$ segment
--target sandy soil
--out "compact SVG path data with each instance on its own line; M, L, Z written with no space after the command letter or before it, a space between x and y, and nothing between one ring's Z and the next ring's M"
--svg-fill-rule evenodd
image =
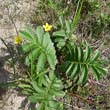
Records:
M13 43L13 40L17 33L16 31L18 31L24 27L25 25L29 25L30 23L30 19L33 12L34 8L38 2L38 0L0 0L0 38L4 39L6 42L7 43ZM21 108L21 104L25 98L26 97L20 96L19 96L15 90L8 90L5 94L5 91L0 89L0 110L26 110L27 107ZM2 41L0 39L0 83L4 83L8 81L10 78L11 73L12 75L12 69L10 69L5 66L3 66L5 62L6 61L7 61L9 53L6 50L6 48Z

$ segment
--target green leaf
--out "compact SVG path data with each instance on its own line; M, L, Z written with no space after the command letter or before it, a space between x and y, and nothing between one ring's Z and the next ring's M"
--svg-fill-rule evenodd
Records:
M32 52L26 57L26 61L30 63L32 61L36 59L39 54L40 50L39 47L38 49L32 50L31 49ZM26 64L27 64L27 63L26 62Z
M100 74L97 69L96 67L92 66L92 68L94 75L97 81L98 80L100 79Z
M71 74L71 78L72 78L76 77L79 73L80 69L80 65L79 64L75 64L75 65Z
M69 73L72 68L74 64L75 63L71 63L66 71L66 74L69 75Z
M63 91L59 91L58 89L58 91L52 90L51 91L50 95L51 93L58 97L63 97L64 96L64 92Z
M37 31L33 31L32 29L28 31L31 33L32 33L32 37L34 39L33 43L31 40L30 45L34 46L32 45L36 46L31 48L33 49L30 49L27 47L28 43L24 44L26 45L25 49L28 49L25 51L29 53L29 55L27 55L26 60L25 59L27 65L29 66L29 65L33 59L33 63L34 62L38 61L38 67L40 63L40 69L41 68L43 69L45 64L43 64L43 63L47 63L48 61L49 65L47 65L51 67L50 68L54 70L57 62L56 53L53 42L52 41L49 34L50 33L44 32L43 27L39 26L38 26L36 30ZM29 36L30 37L31 35L26 34L25 36ZM43 56L41 57L37 56L39 55ZM42 60L45 58L45 61ZM23 31L26 33L28 32ZM40 71L42 69L38 70ZM26 39L29 40L31 39ZM40 60L41 58L41 62ZM41 64L42 63L42 66Z
M55 42L65 42L65 39L63 37L59 37L55 39Z
M28 88L25 89L21 92L25 95L28 95L29 97L30 93L32 93L32 90L30 89L26 89Z
M18 87L23 88L30 88L32 87L28 84L19 84Z
M83 56L83 51L81 47L77 47L78 51L78 61L82 61L81 60Z
M36 94L31 96L30 96L27 98L31 101L29 102L36 103L40 101L38 100L43 100L43 95Z
M27 42L36 42L36 38L35 33L31 32L33 31L31 27L28 27L24 30L26 31L20 31L19 34L20 36L27 40L29 41Z
M52 81L55 77L54 71L50 71L49 74L49 79Z
M46 80L48 84L50 84L52 80L55 80L53 79L51 80L46 74L45 78L45 82ZM54 77L55 79L55 76Z
M90 50L89 46L86 46L86 48L84 56L84 61L87 61L90 57Z
M59 49L65 45L66 41L63 37L56 37L55 39L55 43L57 43L57 46Z
M75 29L77 24L78 24L80 17L80 13L82 8L83 2L83 0L82 0L80 4L80 0L78 2L78 3L77 7L74 18L72 22L74 22L72 24L73 32Z
M107 71L107 69L105 68L99 67L101 66L96 66L97 70L104 76L106 75Z
M78 82L80 84L85 84L86 80L87 82L88 73L88 69L86 65L85 64L82 68L82 72L80 78Z
M38 59L37 68L37 72L40 72L44 70L46 60L46 56L42 53L41 53Z
M53 36L57 36L55 37L60 36L61 36L65 37L66 35L64 30L60 30L60 31L53 32Z
M53 53L49 53L51 54L47 54L47 59L49 64L51 68L51 69L55 70L55 66L57 62L56 58L53 57Z
M53 43L50 42L50 37L49 33L45 33L43 37L42 47L43 46L46 50L47 48L47 52L50 47L50 50L52 46L53 48ZM45 50L44 49L44 51L45 51Z
M23 52L27 52L33 49L34 47L35 49L35 44L28 43L23 45L22 44L22 48Z
M37 98L34 96L29 96L28 98L32 103L36 103L37 102Z
M52 85L54 86L52 87L56 88L60 88L62 86L58 84L60 83L56 83Z
M36 30L37 38L39 43L42 44L42 43L44 32L43 28L40 26L38 26Z
M33 41L32 36L27 33L26 31L20 31L19 35L27 40L32 41Z
M93 62L97 60L100 54L98 50L96 50L95 53L95 55L91 58L91 62Z
M56 110L56 105L55 101L49 101L49 107L51 107L47 109L53 108L52 109L52 110Z
M39 105L38 109L41 110L56 110L58 107L57 102L53 100L59 99L58 100L62 97L63 97L65 93L61 90L63 89L62 85L61 80L56 77L54 72L53 70L49 72L49 73L42 76L43 78L42 82L41 83L43 84L39 84L38 79L37 81L32 79L29 84L30 84L29 87L29 89L27 85L22 86L25 87L23 91L24 91L24 94L28 95L28 99L29 99L31 103L39 103ZM41 78L42 77L38 77L39 81ZM43 73L38 73L41 74ZM54 108L51 108L52 107Z
M71 25L69 20L65 20L66 26L66 32L69 33L71 32Z
M74 56L74 60L77 61L78 61L78 50L76 45L74 48L74 54L75 52Z
M61 26L64 27L65 22L63 16L60 16L59 19Z
M36 92L44 94L45 92L43 88L39 86L38 86L37 82L36 82L32 80L31 83L33 87Z
M106 75L106 73L105 69L104 69L101 67L102 63L98 60L97 59L99 56L99 51L96 51L95 55L92 58L92 62L90 58L92 53L89 47L87 45L86 50L84 53L83 48L84 47L80 47L76 45L73 46L70 44L66 51L67 51L67 54L65 55L65 59L63 63L63 66L62 67L66 69L62 69L62 73L65 72L66 74L67 75L75 81L75 83L81 84L83 87L85 83L86 85L86 83L88 76L89 69L92 68L93 72L94 75L97 80L99 80L102 75L104 75L102 76ZM80 75L81 74L79 74L82 69L81 77ZM77 78L77 83L76 81Z

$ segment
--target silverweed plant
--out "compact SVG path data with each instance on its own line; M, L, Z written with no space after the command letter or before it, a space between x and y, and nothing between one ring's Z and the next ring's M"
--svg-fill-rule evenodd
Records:
M63 105L62 98L67 94L72 91L76 91L78 90L74 88L77 84L77 87L83 87L88 81L90 72L91 70L96 80L99 80L101 77L106 75L106 70L103 66L102 61L100 58L100 52L97 50L93 52L89 46L90 45L82 45L77 44L77 42L74 38L71 32L71 27L72 23L71 23L67 20L63 23L67 23L65 29L62 28L58 30L54 31L50 33L47 31L51 31L51 29L47 30L46 30L48 26L53 26L49 25L49 23L47 27L43 26L39 26L35 29L30 28L30 27L24 30L20 31L19 35L25 40L27 41L21 45L22 47L22 52L26 55L25 60L25 64L27 65L29 72L28 70L28 75L27 79L22 82L18 85L22 89L24 94L28 96L28 98L32 103L36 103L39 105L36 110L64 110ZM66 81L70 79L70 82ZM63 46L62 44L63 41ZM60 49L59 47L60 44Z
M59 17L58 25L51 25L48 23L42 26L37 26L35 30L31 27L27 27L26 29L20 31L19 34L20 37L17 37L15 40L17 45L21 46L21 53L23 57L24 55L24 62L27 68L27 74L26 78L22 77L22 80L18 82L18 87L22 89L22 93L26 95L30 101L32 103L37 104L36 110L65 110L65 103L63 102L63 98L70 95L73 92L77 92L79 87L82 88L87 84L90 77L92 76L96 79L94 80L99 80L100 78L105 76L107 71L105 67L104 66L104 62L100 57L100 52L99 50L93 51L87 42L88 41L83 41L79 40L79 37L74 34L81 16L81 12L84 0L79 0L76 9L73 20L69 19L65 20L63 15ZM48 1L51 3L51 7L53 2L50 2L51 0Z

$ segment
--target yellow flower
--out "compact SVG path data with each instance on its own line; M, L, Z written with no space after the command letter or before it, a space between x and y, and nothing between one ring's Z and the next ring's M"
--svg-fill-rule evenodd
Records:
M46 32L51 31L52 27L52 25L49 25L47 22L44 26L43 24L43 28L44 28Z
M15 39L15 44L19 45L20 44L22 43L22 37L18 36L16 36Z

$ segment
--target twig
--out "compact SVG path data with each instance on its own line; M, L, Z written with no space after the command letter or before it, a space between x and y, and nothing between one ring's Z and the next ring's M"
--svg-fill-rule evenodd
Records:
M18 31L15 23L12 17L9 13L9 8L7 7L8 14L7 14L14 27L17 34L18 36Z
M91 83L99 85L105 87L106 87L108 86L100 83L100 82L88 79L88 82Z
M8 53L9 52L12 59L13 64L14 64L14 59L11 51L5 42L1 37L0 39L6 47L8 49ZM13 65L13 70L14 74L14 76L16 72L15 65Z
M73 93L69 93L69 95L74 96L88 103L99 107L102 108L102 106L99 105L99 104L92 101L86 98L85 98L78 94ZM103 109L104 109L105 108L103 108Z

